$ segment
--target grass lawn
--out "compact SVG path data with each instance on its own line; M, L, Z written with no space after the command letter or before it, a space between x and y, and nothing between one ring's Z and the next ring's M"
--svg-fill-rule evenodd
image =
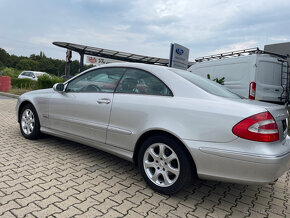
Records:
M9 91L9 93L17 95L21 95L21 94L34 90L32 89L27 89L15 88L11 88Z

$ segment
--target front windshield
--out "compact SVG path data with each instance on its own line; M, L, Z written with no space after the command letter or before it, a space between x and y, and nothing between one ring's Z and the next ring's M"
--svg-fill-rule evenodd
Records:
M230 98L240 99L240 98L237 94L233 93L228 89L224 86L210 80L206 78L204 78L188 71L171 68L170 69L170 70L199 87L207 92L208 92L215 95L223 97Z

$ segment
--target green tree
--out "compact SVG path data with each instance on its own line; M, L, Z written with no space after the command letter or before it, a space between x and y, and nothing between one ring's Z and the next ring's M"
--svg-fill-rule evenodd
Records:
M16 68L16 66L21 58L15 55L10 55L9 60L8 58L7 65L5 66L12 68Z
M65 66L66 64L64 60L60 60L47 57L46 56L44 52L42 51L41 50L39 54L32 54L28 57L19 56L13 55L9 55L5 50L0 48L0 69L4 69L6 67L11 68L15 68L19 70L32 70L46 72L57 76L61 76L65 74ZM71 64L71 75L75 75L79 73L79 68L80 64L78 60L74 60ZM92 65L84 65L83 70L89 69L90 68L94 66ZM14 69L10 69L10 71L12 70Z
M46 58L46 54L45 56L44 52L40 51L40 55L38 55L42 58Z
M0 66L7 66L7 62L8 62L10 56L4 49L0 48Z
M225 77L224 77L220 78L221 79L217 78L214 79L212 80L222 85L224 85L224 83ZM210 74L207 74L207 78L210 79L211 79L210 76Z
M25 58L27 59L21 59L16 66L17 69L22 70L32 70L37 71L39 68L39 63L37 61L29 59Z

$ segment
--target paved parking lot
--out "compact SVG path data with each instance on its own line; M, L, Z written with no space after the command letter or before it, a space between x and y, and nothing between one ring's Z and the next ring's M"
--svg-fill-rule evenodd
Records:
M0 95L0 99L11 99L9 97Z
M274 185L250 186L208 181L195 181L191 187L173 196L161 195L152 191L144 182L135 165L131 163L111 155L83 145L53 137L48 137L35 141L26 140L21 135L16 120L15 111L16 99L2 99L0 101L0 217L72 217L94 217L98 216L111 217L132 217L136 218L145 216L154 217L290 217L290 191L289 170Z

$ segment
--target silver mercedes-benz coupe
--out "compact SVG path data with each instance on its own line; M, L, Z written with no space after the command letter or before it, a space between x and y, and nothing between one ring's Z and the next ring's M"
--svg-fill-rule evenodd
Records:
M288 113L285 106L270 104L241 98L224 87L207 79L202 78L189 72L165 67L133 63L116 63L93 68L83 72L62 84L55 84L52 89L39 90L26 93L20 96L17 105L17 113L21 132L26 139L36 139L43 133L57 136L88 145L137 163L141 173L149 186L156 191L167 194L175 193L188 184L196 176L203 179L210 179L222 181L252 184L268 183L274 181L288 169L290 156L290 141L287 135L288 127Z

